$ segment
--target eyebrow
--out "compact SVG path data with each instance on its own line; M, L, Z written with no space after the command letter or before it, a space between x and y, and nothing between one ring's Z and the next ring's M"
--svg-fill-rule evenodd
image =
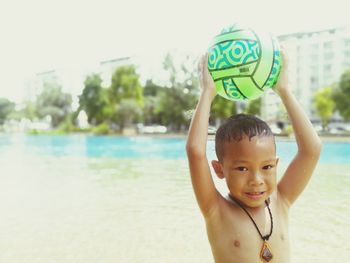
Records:
M234 164L243 163L249 163L249 161L241 160L236 160L232 163ZM264 160L263 163L272 162L276 160L272 158L270 159Z
M268 159L262 162L272 162L276 160L276 158L270 158L272 159Z
M234 164L239 163L249 163L249 161L240 160L236 160L233 162Z

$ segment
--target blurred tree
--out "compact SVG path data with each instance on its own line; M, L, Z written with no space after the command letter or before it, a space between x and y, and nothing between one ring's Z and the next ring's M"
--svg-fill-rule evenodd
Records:
M103 89L101 85L102 81L101 77L97 74L94 74L87 76L84 82L84 88L82 93L79 97L79 111L84 110L88 118L88 122L94 125L98 125L104 122L107 118L107 114L108 110L107 108L108 104L107 95L107 90Z
M22 110L21 108L21 113L22 117L29 119L29 120L33 120L38 117L37 115L36 104L35 102L28 100L24 102L24 106Z
M250 100L248 104L248 105L245 110L244 110L246 114L249 114L259 116L261 115L261 110L262 98L260 97L254 100Z
M213 120L220 121L229 117L232 115L236 114L236 104L235 102L224 98L218 95L217 95L214 100L212 104L211 111L211 119Z
M142 87L139 80L139 76L136 72L135 67L132 65L118 67L112 76L111 86L108 90L109 106L109 113L111 121L118 124L121 130L126 127L131 125L137 117L138 119L144 103L143 98L143 93Z
M42 92L37 96L36 103L36 107L38 116L42 118L47 116L51 116L51 122L52 126L56 128L65 118L71 111L72 97L70 94L62 92L62 88L58 84L54 83L44 83L44 87Z
M160 113L156 111L157 106L159 102L159 95L164 89L165 88L156 84L151 80L147 80L145 85L143 89L144 103L143 112L143 116L144 124L147 125L154 124L158 124L161 122Z
M14 103L9 100L5 98L0 98L0 125L4 124L5 121L12 112L14 112L15 108L15 103Z
M168 76L168 80L167 87L162 90L159 95L159 103L157 106L156 112L160 114L162 124L168 126L170 130L178 131L185 128L189 125L189 120L186 116L187 112L195 107L198 94L198 82L196 74L196 60L188 54L176 54L177 61L174 61L174 55L168 53L165 57L163 63L163 67Z
M328 129L328 125L329 121L333 114L335 107L335 103L332 98L332 87L327 87L320 90L315 93L314 101L314 105L320 118L322 122L322 126L323 130L324 130Z
M116 116L121 130L122 130L127 127L130 127L135 119L139 118L142 114L142 110L140 106L138 105L136 100L132 99L122 99L118 105L117 107L117 111Z
M340 81L337 87L334 91L332 96L335 102L335 106L336 110L338 110L340 114L344 119L345 120L350 120L350 109L349 105L350 99L350 70L346 70L341 76Z
M152 79L148 79L146 82L144 87L143 88L143 96L157 96L159 93L164 87L158 85L154 83Z
M112 76L111 86L109 90L109 96L110 102L114 105L118 104L121 100L126 99L131 99L135 100L136 104L141 107L143 104L143 100L142 87L139 80L139 76L136 72L135 68L132 64L128 66L124 66L118 67Z

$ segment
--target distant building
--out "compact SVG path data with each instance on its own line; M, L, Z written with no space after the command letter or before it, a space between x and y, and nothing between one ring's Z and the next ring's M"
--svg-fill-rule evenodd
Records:
M77 104L78 99L77 97L82 91L86 74L82 71L75 70L71 69L56 69L54 70L46 71L38 73L31 79L26 83L26 99L33 100L41 93L46 85L57 85L61 87L63 92L71 94L73 99L73 108L75 108Z
M35 99L42 91L44 87L45 83L59 83L58 77L55 70L49 70L51 71L47 71L39 73L38 73L34 76L31 78L26 80L25 85L25 92L23 95L24 100L35 100Z
M350 28L344 27L339 27L320 31L308 32L302 32L277 36L279 41L288 51L289 63L289 78L291 86L296 97L302 105L310 117L312 121L318 121L319 119L313 105L313 98L316 91L332 84L338 81L341 75L346 69L350 68ZM274 119L278 113L274 111L280 107L275 104L281 104L277 96L267 94L264 99L266 108L262 109L265 114L269 114L269 118Z
M132 59L129 57L124 57L108 60L103 61L95 65L89 65L90 71L82 68L77 69L69 68L55 69L37 73L33 78L29 79L25 84L26 88L25 90L24 99L33 100L40 94L45 86L49 84L54 84L58 85L62 87L62 91L68 93L72 95L73 103L73 109L77 109L79 101L78 96L82 93L84 86L84 82L86 78L89 74L96 73L100 75L102 79L102 87L109 87L111 83L111 78L114 71L119 67L124 65L128 65L132 64Z

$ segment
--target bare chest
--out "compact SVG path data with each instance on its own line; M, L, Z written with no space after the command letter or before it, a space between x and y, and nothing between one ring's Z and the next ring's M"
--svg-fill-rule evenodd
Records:
M217 222L207 222L207 231L212 250L216 263L226 262L227 263L235 262L258 263L264 262L261 257L264 242L256 228L258 228L263 237L271 232L271 224L270 220L262 218L256 218L256 227L249 217L241 213L238 215L228 213ZM272 255L272 259L268 262L289 263L289 237L287 223L287 217L282 214L278 211L274 210L272 234L267 241L268 245L268 248Z

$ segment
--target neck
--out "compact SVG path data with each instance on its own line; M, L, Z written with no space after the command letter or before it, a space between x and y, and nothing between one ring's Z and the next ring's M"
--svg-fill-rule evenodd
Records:
M247 206L246 205L235 198L230 194L228 194L229 199L235 204L242 208L243 208L254 214L258 212L260 212L261 209L265 209L270 203L270 198L266 199L263 204L257 207L253 207Z

